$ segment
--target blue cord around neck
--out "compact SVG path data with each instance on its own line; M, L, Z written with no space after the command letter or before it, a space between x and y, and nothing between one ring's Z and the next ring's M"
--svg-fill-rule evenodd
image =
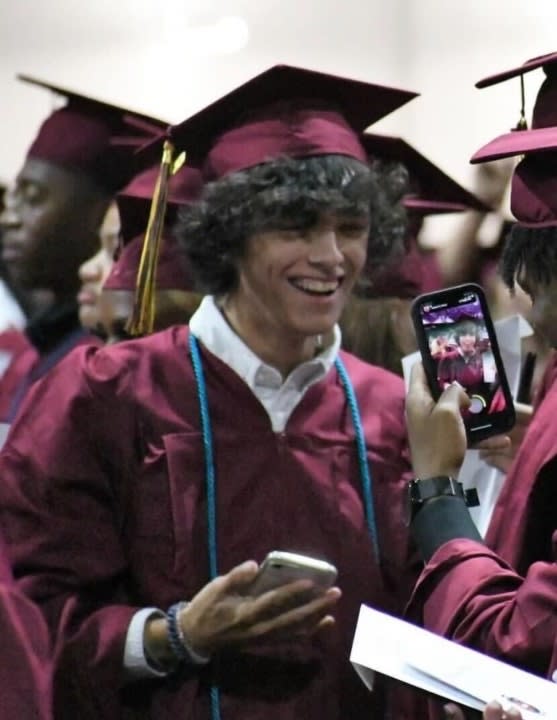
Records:
M216 477L212 429L203 366L198 341L190 331L188 341L199 403L205 463L205 476L207 500L208 553L210 580L214 579L218 573L216 497ZM337 357L335 367L340 378L349 408L355 435L361 484L366 522L378 564L380 564L380 553L373 498L372 478L367 456L365 441L358 404L352 383L341 359ZM217 686L211 686L211 720L220 720L220 695Z

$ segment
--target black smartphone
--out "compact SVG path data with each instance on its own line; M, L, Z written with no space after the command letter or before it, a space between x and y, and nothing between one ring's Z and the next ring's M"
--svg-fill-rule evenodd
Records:
M412 318L424 367L433 396L437 399L445 388L456 380L461 384L470 398L470 406L463 414L468 440L473 443L490 436L506 432L514 426L515 416L513 401L501 357L496 336L483 289L477 284L465 284L418 296L412 304Z

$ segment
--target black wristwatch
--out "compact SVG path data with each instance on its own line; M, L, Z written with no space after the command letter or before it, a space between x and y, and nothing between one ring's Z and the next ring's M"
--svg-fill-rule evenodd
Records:
M437 497L446 496L460 497L464 500L467 507L479 506L479 499L475 488L464 490L463 485L455 478L448 476L436 476L429 478L417 478L410 481L408 488L408 524L412 521L416 515L426 502Z

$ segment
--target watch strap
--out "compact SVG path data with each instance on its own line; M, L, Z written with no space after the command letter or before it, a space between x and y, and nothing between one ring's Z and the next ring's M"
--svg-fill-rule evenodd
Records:
M412 519L422 506L429 500L439 497L459 497L463 499L467 507L471 507L479 505L479 501L477 493L475 489L465 490L462 484L456 478L449 476L436 476L428 478L417 478L410 481L409 486L409 499Z

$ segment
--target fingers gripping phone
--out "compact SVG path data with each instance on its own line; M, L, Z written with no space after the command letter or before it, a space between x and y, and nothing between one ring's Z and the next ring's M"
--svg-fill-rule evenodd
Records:
M466 284L422 295L413 302L411 313L424 368L432 394L437 400L445 388L455 381L460 383L470 398L470 407L462 413L469 442L476 442L487 437L508 431L514 425L515 415L513 402L501 357L497 339L483 290L478 284Z
M303 555L289 552L275 551L269 553L261 564L257 575L250 588L250 595L257 596L284 585L303 579L308 579L312 581L319 592L324 591L333 585L337 577L337 569L330 563Z

